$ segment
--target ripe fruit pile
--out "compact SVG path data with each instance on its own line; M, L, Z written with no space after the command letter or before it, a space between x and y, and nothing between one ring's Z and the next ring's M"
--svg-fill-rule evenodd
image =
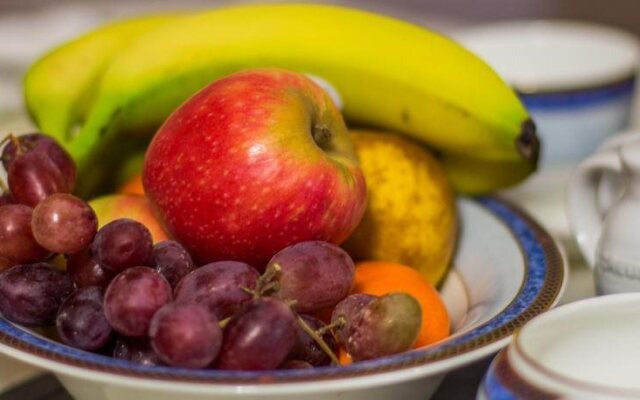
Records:
M126 160L142 155L147 143L172 111L205 85L230 73L257 67L275 67L316 75L331 83L342 97L346 122L401 132L438 150L449 179L457 192L483 194L517 183L536 169L539 147L534 125L513 89L482 60L453 41L435 32L389 17L346 7L320 4L260 4L227 7L184 14L140 16L104 25L49 52L27 71L24 87L26 104L37 126L62 140L80 166L80 192L91 193L113 180L128 168ZM319 35L317 27L332 26ZM113 144L127 143L112 152ZM248 25L253 29L237 29Z
M149 230L139 222L129 219L118 219L98 229L96 214L86 202L70 194L75 184L75 165L67 153L52 139L39 133L10 138L2 153L2 162L8 174L8 190L3 194L0 211L0 313L13 322L34 327L56 324L58 338L68 345L84 350L110 353L114 357L148 365L169 365L188 368L215 368L239 370L260 370L282 368L307 368L337 363L336 353L341 344L356 362L409 350L415 342L421 327L422 311L419 303L407 293L392 293L379 296L350 293L354 284L354 263L345 251L330 243L319 241L301 242L282 249L270 260L262 274L252 266L238 261L218 261L198 267L180 243L168 239L154 245ZM328 308L334 308L328 325L315 316ZM66 256L66 270L58 268L53 262L59 253Z

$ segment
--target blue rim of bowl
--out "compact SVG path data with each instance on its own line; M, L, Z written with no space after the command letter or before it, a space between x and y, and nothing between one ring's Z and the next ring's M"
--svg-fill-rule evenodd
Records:
M45 338L0 318L0 343L17 350L61 364L129 377L183 382L233 384L273 384L350 378L400 370L445 360L474 351L508 338L520 327L535 316L551 308L557 301L562 291L566 272L561 252L554 241L544 229L517 207L495 197L480 197L472 200L493 214L507 227L522 250L525 264L525 277L518 293L507 307L490 320L464 333L436 344L404 353L373 360L355 363L347 366L292 370L248 371L197 370L158 366L145 366L99 354L82 351Z
M627 100L632 99L636 83L635 75L631 75L623 78L603 83L595 86L562 90L544 90L536 91L518 90L518 95L526 107L531 111L548 111L572 109L576 109L595 106L612 101Z

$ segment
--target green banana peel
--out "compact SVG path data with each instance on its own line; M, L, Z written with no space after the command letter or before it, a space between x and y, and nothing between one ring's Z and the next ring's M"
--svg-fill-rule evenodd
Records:
M146 15L109 23L53 49L36 61L25 73L23 85L26 108L31 117L41 130L65 144L71 140L75 126L82 124L90 109L96 94L100 79L113 57L135 37L144 32L176 19L180 14Z

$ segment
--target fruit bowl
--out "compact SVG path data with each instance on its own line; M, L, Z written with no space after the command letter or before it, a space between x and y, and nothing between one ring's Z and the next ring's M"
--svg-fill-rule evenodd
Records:
M534 221L514 206L491 196L473 199L462 198L458 200L461 225L459 243L451 271L442 288L442 294L451 314L454 334L437 344L404 353L341 367L325 367L312 369L259 372L240 372L213 370L193 370L169 367L149 367L75 349L51 340L33 331L13 324L0 317L0 353L53 372L74 398L92 400L134 398L138 400L157 399L297 399L303 397L307 399L425 399L431 395L447 372L494 353L506 345L515 331L530 319L554 306L560 298L567 279L567 266L560 249L550 236Z

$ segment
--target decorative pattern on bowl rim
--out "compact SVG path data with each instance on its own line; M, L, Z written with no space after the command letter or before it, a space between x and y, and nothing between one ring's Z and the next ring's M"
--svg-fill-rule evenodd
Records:
M357 377L386 372L390 372L444 360L464 354L507 338L533 317L551 308L559 299L566 277L566 269L560 250L544 229L517 207L495 197L481 197L473 200L492 213L507 227L522 250L525 264L525 275L523 284L512 302L500 313L488 321L462 334L434 345L401 354L339 367L327 367L296 370L248 371L194 370L170 367L144 366L98 354L86 352L49 340L0 318L0 344L55 362L105 373L111 373L129 377L181 382L233 384L277 384Z

